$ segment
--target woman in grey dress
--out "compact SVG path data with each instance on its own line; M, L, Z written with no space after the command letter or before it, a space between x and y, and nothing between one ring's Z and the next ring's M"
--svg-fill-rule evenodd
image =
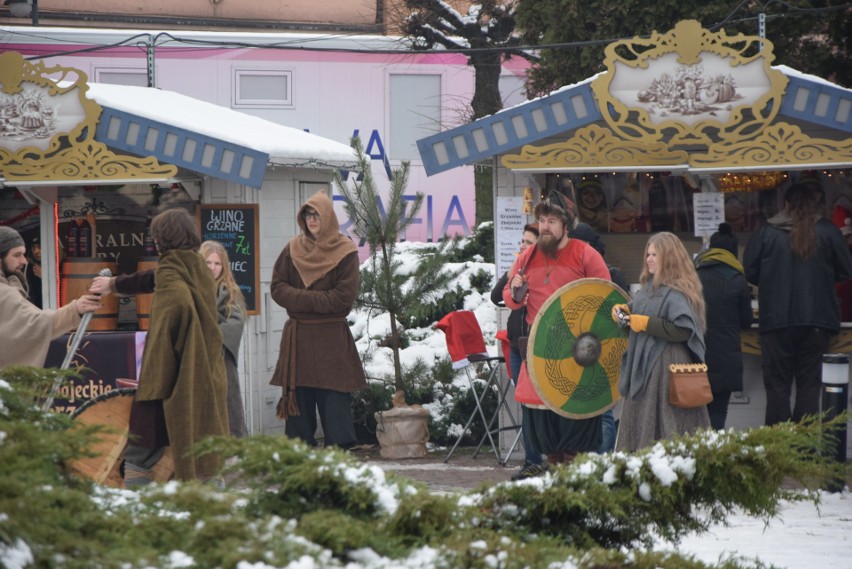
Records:
M701 283L688 253L678 237L671 233L665 232L653 235L646 244L644 266L640 278L641 289L628 305L616 305L613 309L613 319L630 327L628 348L623 357L618 387L625 400L615 450L633 452L657 441L711 426L706 406L689 409L676 408L668 403L669 364L703 362L705 349L704 336L706 325L705 308Z
M200 254L212 272L217 285L217 298L218 324L223 336L223 353L228 380L227 405L230 435L234 437L244 437L247 433L244 409L240 390L237 364L240 344L246 317L244 297L233 276L227 252L222 244L216 241L204 241L200 248Z

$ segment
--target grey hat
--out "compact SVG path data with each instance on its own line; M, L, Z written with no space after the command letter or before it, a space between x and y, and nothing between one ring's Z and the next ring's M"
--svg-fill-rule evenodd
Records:
M21 246L25 246L25 243L19 232L12 228L7 226L0 226L0 258L4 257L12 249Z

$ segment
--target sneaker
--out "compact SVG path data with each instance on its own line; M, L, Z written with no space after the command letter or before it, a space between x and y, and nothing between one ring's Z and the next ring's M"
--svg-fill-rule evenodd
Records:
M534 463L525 463L523 467L516 473L512 475L511 480L513 481L517 481L535 477L543 474L548 471L548 466Z

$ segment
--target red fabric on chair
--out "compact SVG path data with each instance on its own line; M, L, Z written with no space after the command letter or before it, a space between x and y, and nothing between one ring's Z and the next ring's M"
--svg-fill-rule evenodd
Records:
M487 354L485 342L479 325L473 312L465 310L459 310L446 315L434 326L445 333L447 346L453 364L453 368L457 369L465 366L469 363L467 356L471 354Z
M512 376L510 363L511 357L511 345L508 336L508 330L499 330L494 337L500 341L502 352L504 357L507 374L510 379L514 379Z

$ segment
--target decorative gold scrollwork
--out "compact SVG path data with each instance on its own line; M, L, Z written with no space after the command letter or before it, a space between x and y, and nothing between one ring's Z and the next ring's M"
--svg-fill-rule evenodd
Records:
M605 64L608 70L593 81L592 86L604 119L617 135L629 140L666 141L669 146L705 144L722 141L734 141L771 123L779 112L781 99L788 80L782 72L771 67L773 56L771 42L756 36L728 36L723 32L710 32L693 19L679 22L667 34L653 33L650 38L634 38L611 43L605 50ZM757 49L758 42L762 43L762 50Z
M693 155L690 160L690 166L707 168L730 167L754 167L758 169L782 168L790 165L811 164L849 163L852 159L852 139L837 140L813 138L802 132L801 127L780 122L766 128L759 136L741 142L711 145L705 154Z
M103 108L85 95L88 90L86 73L75 68L58 66L47 67L43 62L31 63L16 52L5 52L0 55L0 173L9 185L17 182L53 180L58 181L120 179L161 179L177 175L177 166L160 164L156 158L117 154L93 138Z
M502 158L502 164L509 169L534 168L595 168L665 166L687 163L688 155L684 150L669 150L664 143L642 143L630 140L625 141L614 136L609 130L596 125L591 125L578 130L568 141L538 147L530 145L524 146L520 154L506 155Z

